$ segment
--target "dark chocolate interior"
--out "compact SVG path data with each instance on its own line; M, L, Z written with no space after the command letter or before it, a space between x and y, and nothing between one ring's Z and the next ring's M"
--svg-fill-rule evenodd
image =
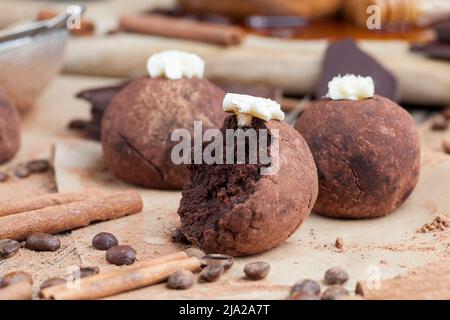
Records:
M183 195L178 212L181 218L182 224L182 231L189 239L195 243L201 243L203 239L203 234L205 230L211 229L217 232L220 218L238 204L244 203L255 190L256 183L261 179L260 170L263 165L259 156L256 164L252 164L248 163L248 156L245 164L225 164L225 129L237 129L237 122L235 116L226 117L222 131L224 138L224 147L223 154L224 164L210 164L190 165L191 176L190 181L183 191ZM257 129L267 129L264 124L264 121L257 119L253 119L252 128ZM268 147L267 154L270 155L270 131L268 131ZM246 155L248 155L248 139L246 139ZM235 142L235 160L237 146ZM249 128L243 127L244 131Z

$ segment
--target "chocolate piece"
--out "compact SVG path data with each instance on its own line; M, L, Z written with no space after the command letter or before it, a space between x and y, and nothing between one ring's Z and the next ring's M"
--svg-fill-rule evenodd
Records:
M372 98L356 101L323 99L313 102L300 117L295 127L305 138L316 161L319 177L319 196L314 208L315 212L328 216L342 218L372 218L386 215L404 203L416 186L420 169L420 146L418 134L414 121L408 112L390 100L377 95Z
M431 43L424 46L423 46L421 51L431 58L433 58L445 60L450 60L450 44L440 43Z
M70 121L68 126L70 129L77 130L85 130L89 122L89 121L84 120L80 119L75 119Z
M188 79L170 80L163 78L149 78L145 77L132 82L116 95L107 109L102 124L102 142L104 158L110 170L118 177L130 183L146 187L161 189L181 189L188 180L189 172L183 164L178 165L174 164L171 158L172 147L176 145L179 141L171 141L171 135L175 129L187 129L193 138L194 121L201 120L203 129L218 128L225 115L221 108L224 95L223 91L206 80L197 78Z
M0 164L1 164L11 159L15 155L18 150L20 146L20 129L19 116L15 107L12 101L0 87Z
M110 86L97 88L84 90L78 93L75 97L88 101L92 106L92 112L98 112L103 113L111 102L112 97L125 87L130 81L125 82L114 86Z
M324 97L328 91L328 84L332 78L339 75L352 74L364 76L371 76L375 85L375 93L395 101L397 97L397 82L394 76L374 59L369 55L357 47L356 43L352 39L347 39L330 44L326 52L319 81L315 91L315 97L318 99Z
M280 167L274 175L261 175L259 170L263 167L260 161L256 164L209 164L190 165L191 179L184 189L178 212L182 223L182 231L189 240L206 251L222 253L234 256L251 255L271 249L286 240L303 222L308 216L317 196L317 176L315 165L309 149L301 136L287 124L274 120L266 122L253 117L252 129L267 129L270 135L274 129L279 133L279 153L270 154L272 146L268 145L268 153ZM238 127L235 115L226 118L221 131L226 138L226 129L234 129ZM223 158L226 163L226 139L224 139Z

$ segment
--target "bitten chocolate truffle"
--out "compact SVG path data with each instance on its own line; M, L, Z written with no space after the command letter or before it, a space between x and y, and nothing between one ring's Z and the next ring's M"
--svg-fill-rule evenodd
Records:
M389 99L377 95L361 100L332 100L327 98L315 101L302 115L294 127L304 136L315 159L319 177L319 195L313 211L326 216L341 218L372 218L386 215L404 203L414 189L418 180L420 167L420 147L418 133L413 120L409 113Z
M4 91L0 89L0 164L1 164L9 160L15 155L18 150L20 146L20 123L19 116L15 107L13 103L9 98Z
M253 118L250 126L240 127L247 132L248 128L267 129L271 136L276 130L279 135L278 153L273 147L273 143L267 146L267 151L271 158L272 167L276 162L280 165L273 175L262 175L260 170L263 166L260 160L255 164L248 162L244 164L226 164L226 143L224 138L223 164L198 164L188 165L191 172L190 182L185 186L178 211L182 225L181 230L190 241L207 252L228 254L234 256L242 256L256 254L277 246L286 240L293 232L297 230L309 215L317 197L318 187L317 171L310 151L302 136L287 124L274 120L265 121L258 118ZM224 136L227 129L237 129L239 124L235 115L225 118L222 130Z
M171 142L171 135L174 130L185 128L193 134L194 121L202 121L203 130L210 128L219 128L225 116L221 106L224 95L223 91L206 80L198 78L183 78L175 80L163 78L151 78L145 77L132 82L115 95L107 109L102 122L102 143L105 162L111 171L118 177L130 183L146 187L161 189L181 189L188 180L189 172L183 164L175 165L171 159L171 149L177 142Z

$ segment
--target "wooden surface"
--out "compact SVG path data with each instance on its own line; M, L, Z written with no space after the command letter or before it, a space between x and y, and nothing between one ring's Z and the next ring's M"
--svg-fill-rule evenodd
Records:
M448 263L450 257L449 246L450 237L449 230L423 234L415 231L423 225L432 221L435 216L440 214L449 216L450 200L448 193L450 186L450 157L437 148L429 148L424 140L424 147L421 176L419 185L405 205L391 215L381 219L360 221L327 219L313 214L300 229L282 245L266 253L256 256L237 259L235 266L217 283L198 284L188 291L170 291L162 284L111 297L115 299L142 299L213 298L282 299L287 296L290 285L302 278L322 279L325 271L332 266L341 266L349 272L350 280L346 287L352 291L357 281L368 279L374 269L379 270L384 280L429 263ZM27 196L31 193L55 192L57 186L60 191L72 191L91 186L98 186L107 191L131 187L113 178L102 162L99 143L78 139L76 134L66 129L67 122L75 117L87 116L90 108L83 101L74 98L75 93L82 89L113 83L117 80L72 76L61 76L55 80L37 103L32 112L23 117L23 147L14 162L26 161L37 157L48 157L54 144L55 180L52 174L35 175L28 179L0 184L0 196L2 200ZM92 238L99 231L113 232L122 244L129 244L136 248L140 260L176 251L186 247L171 242L170 234L180 224L176 214L180 193L136 188L144 198L144 212L117 220L99 223L61 235L62 247L58 252L38 253L23 249L16 255L0 262L0 276L8 272L20 270L30 272L35 280L35 289L48 277L67 275L73 265L96 265L104 272L118 267L107 264L104 252L95 250L90 245ZM242 269L246 262L266 259L273 269L266 280L255 282L244 280ZM344 252L334 248L334 242L338 236L344 240ZM426 137L429 132L424 124L421 137ZM14 164L8 163L0 169L11 168Z

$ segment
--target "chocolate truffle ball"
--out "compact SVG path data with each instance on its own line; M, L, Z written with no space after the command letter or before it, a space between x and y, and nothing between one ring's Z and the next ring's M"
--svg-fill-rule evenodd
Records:
M13 103L9 97L0 88L0 164L1 164L9 160L15 155L18 150L20 146L20 129L19 116L15 107Z
M226 138L224 138L223 159L224 164L197 164L189 165L191 176L189 183L185 186L178 211L182 225L181 229L188 240L204 250L209 252L240 256L256 254L273 248L285 241L304 221L309 215L317 197L318 189L317 171L310 151L303 137L287 124L275 120L265 121L253 117L251 128L268 130L269 134L273 136L276 129L279 136L278 153L271 143L267 149L272 164L279 163L278 169L271 175L262 175L260 169L264 166L260 158L255 165L249 161L244 164L226 164ZM226 117L222 130L223 135L226 129L238 129L236 115Z
M194 121L202 121L203 130L210 128L219 128L225 116L221 106L224 95L223 91L206 80L197 78L173 80L162 78L150 78L146 77L133 81L117 94L113 98L105 113L102 123L102 145L105 162L111 171L118 177L130 183L146 187L161 189L181 189L188 180L189 172L183 164L177 165L171 161L171 149L178 141L171 142L171 135L174 130L184 128L190 131L193 138Z
M341 218L372 218L386 215L404 203L415 187L419 177L420 161L420 147L418 134L413 119L405 110L389 99L375 95L375 97L357 101L321 99L313 103L302 115L295 126L308 143L315 160L319 176L319 195L313 211L326 216Z

